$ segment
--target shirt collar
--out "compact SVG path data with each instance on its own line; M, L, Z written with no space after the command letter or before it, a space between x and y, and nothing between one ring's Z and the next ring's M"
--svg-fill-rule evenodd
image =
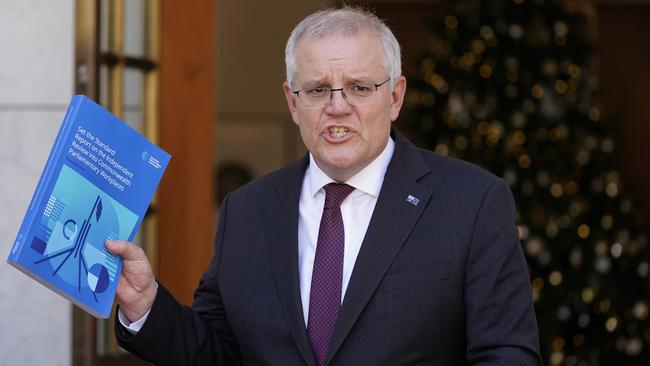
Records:
M387 168L393 154L395 147L394 141L389 137L388 141L383 151L370 163L360 171L344 183L375 197L378 197ZM306 170L305 177L308 181L311 197L315 196L320 189L327 184L335 181L324 173L318 166L315 161L311 152L309 155L310 163Z

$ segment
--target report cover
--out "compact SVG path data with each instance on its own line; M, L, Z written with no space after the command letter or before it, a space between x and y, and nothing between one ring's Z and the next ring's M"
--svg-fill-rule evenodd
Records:
M112 307L122 262L122 258L107 251L104 244L106 239L132 240L142 220L171 156L94 102L85 96L77 95L71 101L7 261L16 268L63 296L98 318L108 318Z

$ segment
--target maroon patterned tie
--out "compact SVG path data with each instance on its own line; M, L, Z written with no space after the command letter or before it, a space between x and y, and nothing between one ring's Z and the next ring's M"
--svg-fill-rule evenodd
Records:
M355 188L348 185L339 183L330 183L324 187L326 194L325 203L320 224L315 257L312 275L309 305L308 332L312 347L319 365L323 364L330 345L330 341L339 312L341 303L342 281L344 250L344 228L340 208L341 203Z

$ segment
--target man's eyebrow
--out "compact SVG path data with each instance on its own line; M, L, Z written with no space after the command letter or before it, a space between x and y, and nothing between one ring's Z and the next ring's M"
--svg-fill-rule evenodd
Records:
M359 76L355 77L346 77L344 80L344 85L366 84L374 82L372 78L368 76ZM306 80L302 83L304 87L310 87L323 86L332 87L331 83L327 80L326 76L322 78L317 78L309 80Z
M309 87L318 86L323 86L328 85L328 84L325 78L316 78L318 79L305 80L303 83L304 86L311 86Z
M349 82L356 83L366 83L372 81L372 78L369 76L358 76L356 77L350 77L348 78Z

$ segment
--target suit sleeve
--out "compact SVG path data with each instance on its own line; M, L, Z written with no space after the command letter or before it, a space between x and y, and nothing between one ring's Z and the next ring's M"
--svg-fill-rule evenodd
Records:
M229 197L224 200L220 214L215 245L215 253L207 270L203 275L195 294L194 302L191 308L180 305L162 284L160 284L152 309L142 328L136 335L131 335L117 320L115 326L118 343L128 351L148 361L160 366L169 365L179 366L184 365L235 365L242 364L236 340L229 327L223 303L219 291L218 278L220 255L228 220L227 216Z
M485 194L475 220L469 253L467 258L464 296L465 300L467 345L467 359L470 365L506 365L510 366L527 365L543 365L539 353L538 331L533 307L529 276L525 260L514 222L515 208L513 197L505 181L498 179L491 186Z

